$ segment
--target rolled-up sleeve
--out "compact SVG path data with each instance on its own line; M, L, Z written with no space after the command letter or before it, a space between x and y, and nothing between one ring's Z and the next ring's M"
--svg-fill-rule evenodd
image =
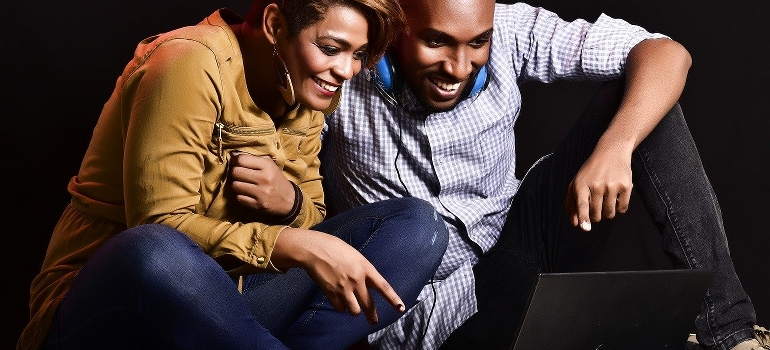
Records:
M642 27L602 14L594 23L581 19L566 22L556 14L545 9L521 3L511 5L498 5L496 15L498 21L503 21L501 28L506 28L505 39L511 47L512 59L520 81L533 81L550 82L558 80L604 80L619 77L624 72L626 59L631 49L641 41L650 38L662 38L667 36L657 33L650 33Z
M620 76L624 71L627 57L633 47L643 40L653 38L663 38L667 36L657 33L651 33L639 26L631 24L621 19L616 19L602 13L587 33L582 51L582 69L586 76L601 78L614 78Z

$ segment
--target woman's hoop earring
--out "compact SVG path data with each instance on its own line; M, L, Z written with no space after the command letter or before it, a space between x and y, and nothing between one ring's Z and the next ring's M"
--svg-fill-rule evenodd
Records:
M277 85L280 92L285 101L289 106L293 106L295 104L296 100L292 82L290 76L287 66L278 53L276 46L274 44L273 51L273 55L275 70L277 78L278 83Z

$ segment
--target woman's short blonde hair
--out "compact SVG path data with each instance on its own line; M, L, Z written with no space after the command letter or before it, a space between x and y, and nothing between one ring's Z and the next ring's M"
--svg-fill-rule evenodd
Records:
M335 6L342 6L354 8L361 12L368 22L368 49L366 67L372 67L381 58L390 43L398 37L406 28L405 15L398 0L254 0L246 16L246 21L253 27L261 27L262 15L265 7L272 3L277 4L287 21L290 36L294 36L304 29L322 20L329 9Z

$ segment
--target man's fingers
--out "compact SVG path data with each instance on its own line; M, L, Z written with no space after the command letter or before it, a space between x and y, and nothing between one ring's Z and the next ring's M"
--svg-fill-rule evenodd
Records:
M605 192L601 189L594 187L590 193L589 204L589 216L591 222L597 222L601 221L602 215L602 207L604 200L604 194Z
M620 213L626 213L630 205L630 200L632 192L630 189L622 192L618 195L617 210Z
M606 192L604 195L602 205L602 210L601 208L603 218L613 219L616 214L616 208L618 200L617 194L610 192Z
M591 230L590 209L590 203L591 193L589 187L575 186L575 201L576 213L573 217L573 225L579 225L582 230L587 232Z

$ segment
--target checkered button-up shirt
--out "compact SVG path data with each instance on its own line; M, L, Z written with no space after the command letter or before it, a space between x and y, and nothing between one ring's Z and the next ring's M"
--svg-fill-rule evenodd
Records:
M546 10L520 3L516 4L496 4L491 52L487 65L489 81L485 90L473 98L464 100L450 111L434 113L423 110L409 89L396 90L391 103L379 93L366 71L343 85L342 97L336 110L327 119L321 158L327 204L330 215L359 205L393 197L414 196L431 202L445 221L450 232L449 246L433 281L424 288L416 305L394 324L368 337L372 346L387 349L433 349L438 347L448 335L476 311L473 266L481 255L492 247L499 236L511 202L521 181L515 177L516 161L514 125L521 108L520 82L531 80L545 82L560 80L605 80L621 76L629 50L643 39L663 36L602 14L593 24L582 19L569 22Z

